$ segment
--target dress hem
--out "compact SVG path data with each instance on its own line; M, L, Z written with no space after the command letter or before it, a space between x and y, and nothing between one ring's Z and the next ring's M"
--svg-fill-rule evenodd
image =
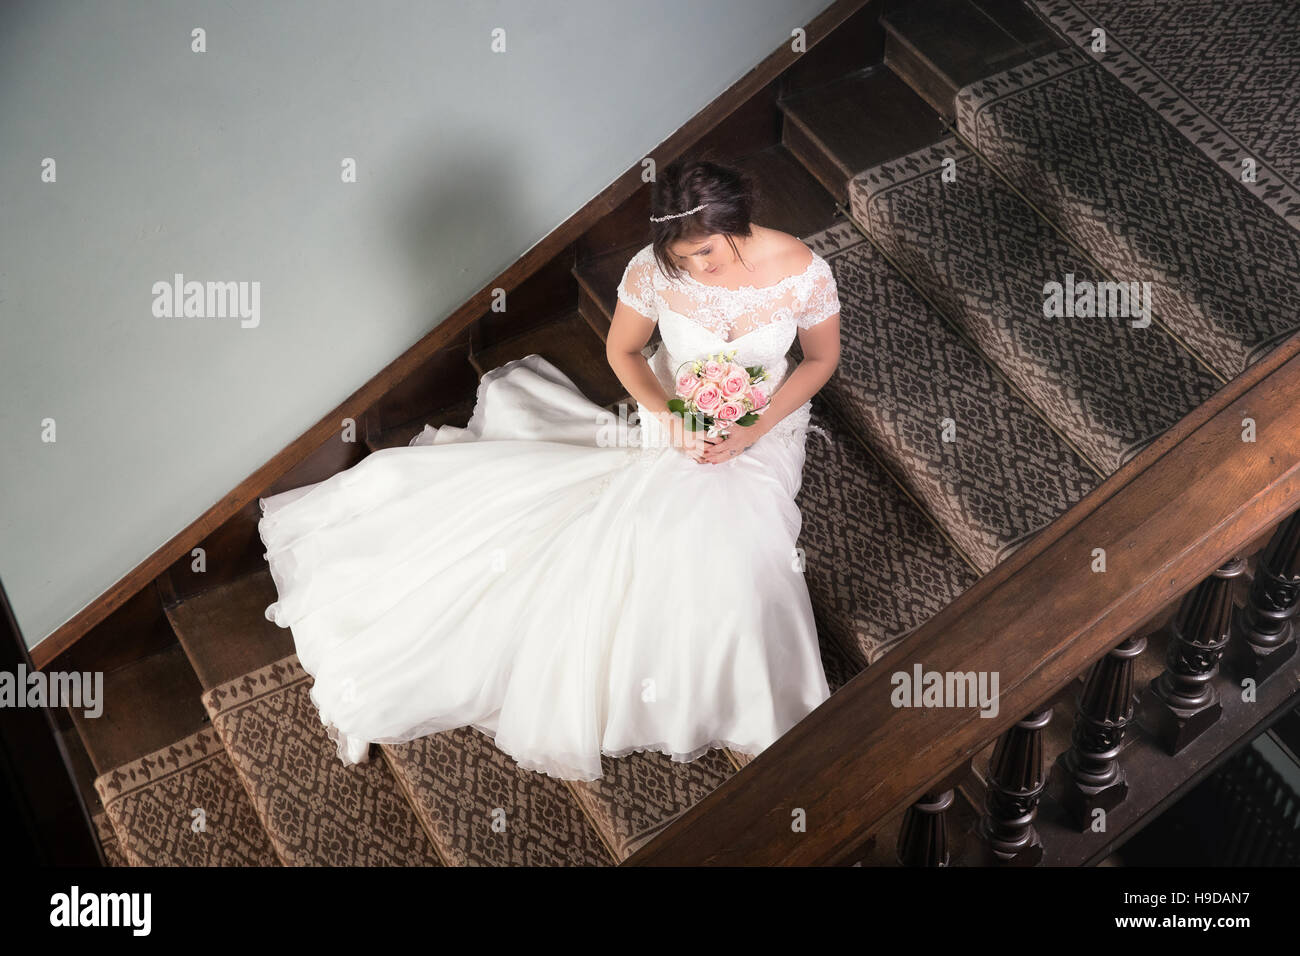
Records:
M335 744L337 755L346 767L370 762L369 749L372 744L400 745L440 733L470 727L487 737L497 749L517 764L521 769L545 774L556 779L587 782L604 779L604 772L592 775L566 765L542 761L520 756L497 743L495 735L479 725L470 723L408 737L383 737L365 742L365 758L360 760L349 759L349 742L356 742L324 717L313 699L317 715L328 738ZM725 738L715 738L691 750L683 751L674 750L665 742L652 743L613 750L601 749L600 755L618 759L634 753L658 753L669 757L673 762L690 763L704 756L710 751L724 748L753 758L767 748L756 744L740 744Z

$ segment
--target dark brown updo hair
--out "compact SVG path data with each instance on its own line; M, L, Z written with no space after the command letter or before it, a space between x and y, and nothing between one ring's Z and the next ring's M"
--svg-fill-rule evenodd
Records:
M691 242L716 234L724 234L736 255L741 256L733 236L748 238L751 234L751 216L757 197L757 183L749 173L702 156L697 158L680 158L665 166L657 178L652 192L651 216L661 216L683 212L703 204L708 205L697 212L660 222L651 222L653 251L661 270L672 279L680 278L682 271L669 248L679 241Z

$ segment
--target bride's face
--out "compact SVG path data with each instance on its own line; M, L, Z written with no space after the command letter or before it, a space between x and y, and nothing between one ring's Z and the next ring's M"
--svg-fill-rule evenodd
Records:
M724 234L716 234L701 239L691 240L681 240L670 246L670 251L676 257L679 264L693 276L710 275L717 273L732 261L734 257Z

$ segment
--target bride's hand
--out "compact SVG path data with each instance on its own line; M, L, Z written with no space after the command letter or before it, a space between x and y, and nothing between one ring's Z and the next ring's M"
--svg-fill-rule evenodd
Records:
M748 426L734 425L730 427L726 438L708 447L700 460L705 463L718 463L733 459L758 440L765 431L759 422Z
M671 443L685 454L698 462L703 461L703 454L722 439L715 437L709 437L703 429L693 430L686 428L683 419L679 416L670 412L663 412L658 415L660 421L669 434Z

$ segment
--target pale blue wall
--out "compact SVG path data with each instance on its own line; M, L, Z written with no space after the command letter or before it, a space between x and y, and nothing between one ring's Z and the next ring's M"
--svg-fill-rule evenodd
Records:
M173 2L9 3L0 8L0 572L29 645L47 636L349 395L827 6L827 0L513 0L509 2ZM261 282L261 324L243 329L239 320L154 318L152 285L178 272L190 279ZM359 183L340 183L340 160L358 160ZM192 28L207 29L207 53L190 52ZM492 28L506 29L507 53L489 51ZM43 158L57 161L57 183L40 182ZM55 419L57 442L42 442L41 421Z

